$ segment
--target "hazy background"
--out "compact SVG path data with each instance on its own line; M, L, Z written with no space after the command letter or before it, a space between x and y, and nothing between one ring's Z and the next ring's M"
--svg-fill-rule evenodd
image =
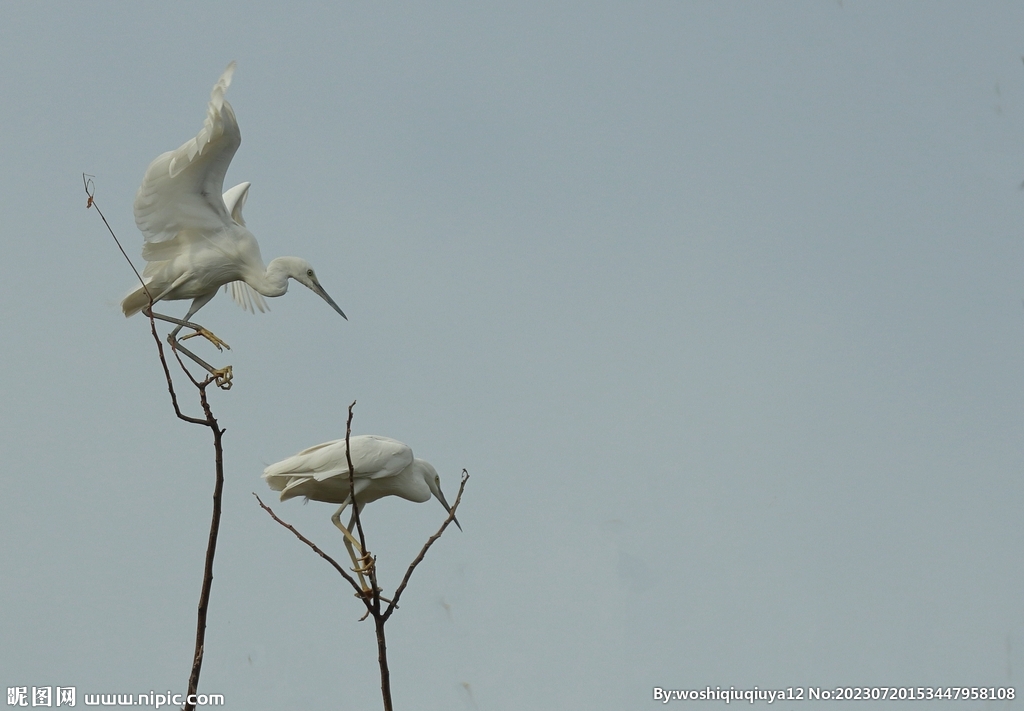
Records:
M81 173L96 175L96 198L137 263L142 243L130 207L148 162L197 134L212 84L232 58L239 63L229 94L244 137L225 184L252 181L245 217L268 259L287 253L308 258L350 322L298 285L255 318L220 295L198 318L234 348L225 355L195 344L214 364L234 364L235 388L212 399L226 432L226 486L201 692L225 694L228 709L379 709L374 631L341 578L260 510L250 492L266 493L279 513L339 557L346 555L328 504L277 503L259 477L265 465L343 433L346 405L358 399L354 431L397 437L437 467L451 499L463 466L472 474L458 518L418 571L387 631L397 709L627 709L652 707L652 688L1020 684L1024 670L1024 451L1024 64L1024 7L1019 3L840 3L313 4L309 3L4 3L0 25L1 453L0 686L75 686L81 694L186 690L214 478L210 432L175 420L145 319L124 320L118 304L135 279L95 213L86 210ZM388 590L444 516L441 506L392 500L369 506L364 520ZM1010 704L944 703L941 708L1005 708Z

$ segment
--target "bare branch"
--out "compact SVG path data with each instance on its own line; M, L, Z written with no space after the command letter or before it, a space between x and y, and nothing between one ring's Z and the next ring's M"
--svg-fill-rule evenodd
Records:
M151 332L157 347L159 358L165 377L170 397L176 416L180 419L193 424L212 426L209 418L204 420L184 414L180 409L161 341L157 333L154 318L150 315ZM180 366L193 383L205 397L205 388L207 383L198 383L186 369L176 351L174 351Z
M350 490L350 498L354 511L355 520L359 536L360 545L365 556L367 554L366 549L365 536L361 522L359 506L357 504L355 496L354 475L354 468L349 445L351 433L351 425L353 418L353 410L357 401L355 400L349 405L348 412L345 441L346 445L346 458L348 466Z
M149 299L149 306L146 311L175 414L180 419L189 423L209 427L213 434L215 457L215 485L213 495L213 508L207 549L204 564L204 572L197 614L196 642L188 684L188 694L192 697L197 691L205 650L205 633L213 576L213 567L222 509L222 497L224 481L222 438L225 430L219 427L208 401L206 389L215 379L211 376L201 382L196 380L186 368L172 342L172 348L180 366L199 393L201 407L205 415L205 419L189 416L181 411L161 341L158 335L153 314L153 296L94 199L95 186L90 176L83 175L83 183L88 196L87 209L95 208L118 247L142 285ZM183 711L194 711L195 704L186 703Z
M335 569L345 580L349 582L357 593L357 595L366 605L369 612L371 607L370 603L363 594L362 589L353 577L349 575L343 567L329 555L322 550L314 543L307 538L291 525L285 522L276 515L270 507L265 504L258 495L253 492L260 506L279 524L294 534L297 538L308 546L318 555L332 565Z
M135 274L149 298L149 306L148 313L153 337L156 343L161 364L163 368L172 404L178 418L190 423L207 426L211 426L210 420L204 420L186 415L180 410L173 384L160 339L157 333L152 311L154 303L152 296L145 282L102 212L94 197L95 191L95 185L91 176L83 175L83 181L88 198L87 209L94 208L106 227L118 248ZM181 362L179 356L178 360L182 368L189 376L195 386L200 389L200 384L190 375Z
M349 501L354 508L354 516L364 559L370 561L364 564L372 589L366 592L338 563L290 525L283 521L254 493L260 506L278 523L289 530L316 553L332 565L356 591L357 595L366 607L366 613L360 620L373 616L377 642L382 696L385 711L393 710L390 685L390 673L387 658L385 624L398 606L399 599L417 566L423 561L428 550L454 520L469 477L468 472L464 469L458 493L448 515L436 533L429 538L408 568L391 601L383 597L377 581L375 560L368 552L359 515L359 509L355 494L355 480L354 467L350 449L351 429L355 400L349 407L345 439L350 491ZM382 612L381 601L389 603L387 609Z
M83 180L86 192L88 196L87 209L95 208L114 240L122 254L128 262L134 272L148 295L150 296L150 301L152 306L152 297L143 279L129 257L94 199L95 189L95 185L92 179L93 176L88 176L83 173Z
M424 558L428 550L441 536L449 524L453 521L467 482L469 477L467 470L463 469L463 474L457 496L448 516L435 534L430 537L409 567L402 581L396 591L390 604L382 616L385 621L389 618L398 605L399 598L406 587L415 569Z
M224 432L214 417L207 398L206 388L210 382L204 382L199 388L201 404L207 417L207 423L213 433L214 440L216 477L213 498L213 509L204 566L204 572L197 617L196 643L192 668L188 684L188 695L196 695L205 649L205 639L206 623L213 578L213 567L222 509L222 497L224 482L223 455L222 439ZM196 707L192 704L185 703L185 711L191 711Z

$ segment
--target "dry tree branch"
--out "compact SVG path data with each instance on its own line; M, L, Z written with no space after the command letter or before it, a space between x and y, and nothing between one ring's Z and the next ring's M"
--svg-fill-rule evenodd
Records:
M385 624L397 607L399 598L407 585L415 568L424 558L428 549L443 533L449 524L453 521L469 475L464 468L458 495L446 519L436 533L430 537L409 567L400 585L397 589L385 612L381 613L380 604L382 599L376 581L375 570L371 568L373 592L373 608L371 612L374 618L375 630L378 646L378 659L380 671L382 693L385 711L393 711L390 684L390 674L386 652Z
M162 343L156 331L155 320L152 315L152 300L151 298L149 313L151 332L157 348L160 362L165 376L170 397L176 416L182 420L194 424L206 426L212 426L210 421L211 415L205 419L201 419L184 414L179 406L171 374L165 356ZM201 404L206 400L206 388L213 379L212 375L202 382L197 381L186 368L177 351L172 345L172 350L181 368L201 394ZM204 410L208 409L204 405Z
M369 569L368 573L371 578L371 588L377 592L375 565L366 547L365 536L361 522L360 511L355 495L354 470L350 449L351 425L353 417L353 409L357 402L355 399L348 407L345 442L346 446L346 458L349 474L350 498L359 538L360 546L364 560L370 561L368 565Z
M200 418L184 414L180 408L162 343L157 332L153 312L154 301L152 295L95 200L95 185L91 177L83 174L83 183L88 197L86 209L95 208L118 247L142 285L149 299L149 307L146 311L166 381L172 405L177 418L189 423L209 427L213 434L215 457L215 482L211 523L204 563L204 571L197 613L197 622L195 648L188 683L188 698L193 698L197 691L205 650L205 637L207 617L213 577L213 567L221 516L224 479L222 438L225 432L214 416L207 395L207 387L216 380L212 375L201 381L196 380L184 365L172 340L171 346L180 367L199 392L200 404L206 418ZM194 711L195 703L186 703L184 711Z
M362 589L353 577L349 575L343 567L332 557L307 538L291 525L279 518L270 507L265 504L257 494L253 492L260 506L279 524L293 533L297 538L308 546L318 555L329 563L344 579L350 583L356 592L356 597L361 598L369 609L369 602L362 593Z
M464 468L459 491L447 517L435 534L429 538L408 568L391 601L382 597L382 591L377 582L375 559L367 550L364 533L359 517L359 509L355 500L354 469L349 448L354 403L349 406L345 438L351 499L364 560L368 560L365 570L370 579L371 590L365 591L344 569L341 565L293 527L282 520L254 493L259 504L275 521L290 531L300 540L335 568L352 587L367 610L361 619L373 616L378 649L378 658L384 711L393 711L390 683L390 674L386 650L385 624L398 606L398 601L416 568L423 560L428 550L442 535L450 523L454 521L469 475ZM382 612L381 601L388 602L388 607Z
M212 412L207 396L206 388L214 380L212 376L204 380L198 387L202 407L206 416L206 423L213 432L215 455L215 484L213 496L213 509L204 566L204 573L197 615L196 641L192 667L188 684L188 698L193 698L197 691L205 648L205 639L206 623L213 578L213 567L221 516L224 479L222 438L225 430L220 427ZM194 704L186 703L184 711L194 711Z
M461 481L459 490L448 516L436 533L429 538L417 556L409 566L387 609L383 614L385 622L397 607L400 596L405 589L415 569L423 560L429 548L439 539L446 529L455 518L455 514L461 500L469 475L466 469L463 469Z

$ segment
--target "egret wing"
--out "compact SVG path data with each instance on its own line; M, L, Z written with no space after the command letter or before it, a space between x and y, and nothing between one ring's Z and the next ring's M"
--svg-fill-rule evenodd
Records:
M299 494L294 491L306 483L313 481L312 477L304 476L283 476L281 477L272 477L266 479L271 489L275 491L282 491L281 501Z
M394 476L413 463L413 454L410 446L393 439L376 435L363 435L350 438L353 467L356 475L376 479Z
M236 281L225 285L224 292L230 292L233 299L244 310L254 314L257 310L263 313L269 311L269 307L261 294L251 287L245 281ZM251 183L243 182L224 192L222 196L227 210L234 222L240 226L245 227L242 212Z
M160 155L149 166L135 199L134 208L136 223L148 242L160 242L172 239L185 229L207 234L235 224L222 197L224 176L242 138L231 106L224 98L235 68L232 61L213 88L204 125L197 135L175 150Z
M248 190L251 184L250 182L243 182L224 192L222 196L226 207L232 218L235 222L241 226L246 226L242 215L242 210L247 199Z
M310 476L327 472L335 473L341 470L343 464L347 472L345 460L345 447L344 440L340 439L316 445L269 466L264 471L263 478L270 483L272 479L300 476Z
M244 310L255 314L256 310L262 313L269 311L269 307L261 294L255 290L244 281L235 281L225 284L224 291L230 291L233 300Z
M340 439L313 446L266 468L263 475L271 489L282 492L284 498L300 495L309 495L313 498L322 498L311 494L316 484L335 478L341 479L347 492L348 465L345 450L345 439ZM377 479L394 476L410 465L413 460L412 450L405 444L389 438L373 435L361 435L350 438L354 473L356 479Z
M297 496L309 496L316 487L317 483L313 476L315 472L331 468L332 459L336 460L339 442L342 458L344 454L344 440L335 440L309 448L267 467L262 476L272 490L281 492L281 501Z

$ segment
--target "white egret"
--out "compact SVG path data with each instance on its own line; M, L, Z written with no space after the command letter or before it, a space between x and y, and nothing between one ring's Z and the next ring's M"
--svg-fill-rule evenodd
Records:
M440 487L439 475L433 466L424 460L414 458L410 446L393 439L376 435L359 435L349 437L355 489L355 500L360 514L366 504L392 494L417 503L427 502L433 494L447 511L452 512ZM267 467L262 475L272 490L281 492L281 501L300 496L313 500L342 505L331 518L345 537L345 544L360 576L365 567L361 565L353 550L353 544L362 553L360 545L351 532L356 513L355 506L346 528L341 522L341 515L352 502L345 438L313 446ZM456 518L454 523L461 528Z
M153 312L152 316L177 325L167 339L176 347L215 376L222 387L230 387L231 367L216 370L180 345L177 335L183 326L196 331L188 337L201 334L219 348L227 344L191 320L194 314L212 299L223 284L242 308L254 312L268 309L262 296L277 297L287 292L289 277L311 289L347 320L344 313L322 287L308 261L297 257L279 257L264 266L256 239L246 227L242 214L250 183L241 183L222 194L225 173L242 139L232 107L224 98L236 65L231 62L213 88L204 125L197 135L175 150L160 155L148 167L134 202L135 220L145 239L142 255L147 262L142 284L123 299L122 308L126 317L142 311L148 315L151 301L193 299L192 304L182 320Z

